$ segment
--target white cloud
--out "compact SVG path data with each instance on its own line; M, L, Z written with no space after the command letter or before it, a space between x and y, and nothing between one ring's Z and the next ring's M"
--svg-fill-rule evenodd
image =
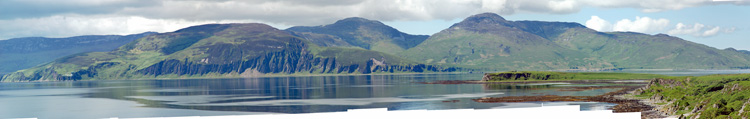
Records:
M76 0L61 2L56 1L18 0L0 1L0 13L5 14L0 19L8 19L38 17L45 17L69 13L91 15L89 14L100 15L138 16L156 19L212 20L221 19L252 19L264 21L276 21L293 25L297 25L322 22L319 20L326 20L357 16L372 16L371 19L384 20L416 20L449 19L461 18L473 14L484 12L494 12L507 15L522 11L529 12L559 14L575 13L583 7L614 8L634 8L649 11L673 10L696 6L716 4L742 4L738 2L713 2L709 0L163 0L159 1L147 0L100 0L96 1L84 0Z
M165 32L169 32L190 26L212 23L226 23L249 22L256 22L251 20L219 20L211 21L207 20L201 21L194 21L174 19L153 19L136 16L92 16L70 15L66 16L59 15L47 17L28 19L0 20L0 24L4 24L0 29L0 39L5 39L21 37L39 36L48 37L63 37L83 35L122 35L146 32L148 31Z
M677 23L673 29L667 31L665 30L669 29L669 20L661 18L659 19L655 19L647 17L638 17L634 20L627 19L623 19L611 25L608 21L596 16L591 16L591 18L585 22L586 27L599 31L603 32L612 31L625 31L647 33L653 34L656 33L662 33L666 31L666 33L672 35L691 35L697 37L706 37L713 36L717 35L721 33L732 33L735 29L734 27L730 28L722 28L718 26L707 26L700 23L696 23L692 25L688 25L681 23Z
M661 18L659 19L654 19L647 17L636 17L636 19L631 21L630 19L623 19L617 22L613 25L613 31L629 31L633 32L650 33L657 33L665 29L669 24L669 20Z
M719 31L720 27L714 27L713 29L707 30L701 35L703 36L711 36L716 35Z
M580 0L583 2L587 4L587 5L604 8L635 8L639 9L644 12L657 12L667 10L677 10L690 7L718 4L739 4L741 3L719 2L715 2L711 0Z
M289 26L305 25L306 26L327 24L346 17L364 17L370 19L385 21L413 21L441 19L445 20L460 19L477 13L492 12L507 15L523 12L554 14L566 14L578 12L584 7L605 8L633 8L648 12L654 12L668 10L676 10L690 7L720 4L746 4L742 2L713 2L709 0L158 0L101 0L97 1L85 0L60 1L40 0L0 0L0 30L0 37L43 36L56 36L64 34L102 34L137 33L146 31L132 31L117 29L98 31L79 31L83 33L64 33L71 29L75 29L84 24L93 26L86 26L86 29L110 29L118 25L99 24L107 20L120 21L125 18L138 17L145 19L160 21L165 24L179 24L221 21L250 21ZM614 25L613 30L653 32L652 28L663 24L659 21L652 24L650 22L640 23L638 19L634 21L619 21ZM48 21L63 16L78 15L74 18L83 18L76 21ZM47 24L52 26L43 26L51 29L41 29L17 24L30 24L34 25ZM59 24L49 24L44 22L54 22ZM609 27L601 27L603 31ZM628 23L636 26L623 25ZM145 28L153 26L139 26ZM110 33L104 31L115 31Z
M623 19L619 20L613 24L608 21L601 18L597 16L591 16L591 18L584 23L587 27L595 30L604 32L609 31L625 31L630 32L653 33L659 33L663 32L665 28L669 25L669 20L661 18L655 19L648 17L642 17L636 16L635 20L627 19Z
M586 27L599 31L611 31L612 29L612 24L611 24L607 21L597 16L591 16L591 19L587 20L585 23Z
M668 34L673 35L691 35L697 37L705 37L714 36L720 33L726 33L733 32L735 28L723 29L717 26L711 27L700 23L696 23L690 26L691 25L686 25L682 23L678 23L675 27L675 28L669 31Z
M561 1L548 1L548 6L552 11L567 12L576 12L580 10L580 9L578 6L578 2L574 0L563 0Z

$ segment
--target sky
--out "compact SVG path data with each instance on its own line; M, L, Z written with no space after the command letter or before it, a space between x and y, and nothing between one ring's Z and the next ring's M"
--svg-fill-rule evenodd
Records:
M149 31L162 32L169 32L190 26L211 23L265 23L280 29L284 29L293 26L313 26L329 24L346 17L360 17L380 21L406 33L432 35L471 15L488 12L497 13L509 20L526 20L576 22L602 32L624 31L639 32L650 34L667 34L721 49L732 47L736 49L750 50L750 22L750 0L0 0L0 40L22 37L66 37L84 35L123 35L140 33Z

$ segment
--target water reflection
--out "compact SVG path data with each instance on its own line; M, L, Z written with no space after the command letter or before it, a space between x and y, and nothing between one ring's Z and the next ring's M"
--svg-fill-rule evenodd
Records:
M286 77L251 78L243 79L198 79L176 80L135 80L101 81L60 82L42 83L6 83L0 84L0 99L10 96L66 96L83 100L90 99L111 99L137 103L139 108L185 109L190 110L217 111L262 112L285 113L299 113L344 111L348 109L369 108L389 108L389 110L420 109L464 109L468 108L481 109L502 107L539 106L540 102L522 103L477 103L470 99L485 97L515 96L528 95L597 95L618 89L599 89L580 91L556 91L562 87L578 86L574 84L560 84L556 83L544 84L421 84L415 82L427 82L441 80L481 80L482 74L417 74L415 75L383 75L349 76ZM580 105L594 105L588 107L602 107L608 103L581 103ZM97 113L93 111L79 113ZM135 108L133 107L119 107L123 108Z

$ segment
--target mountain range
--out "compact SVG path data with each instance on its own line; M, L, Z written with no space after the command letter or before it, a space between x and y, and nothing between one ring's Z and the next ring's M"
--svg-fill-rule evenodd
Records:
M750 65L750 55L736 50L721 50L675 37L663 34L650 35L641 33L629 32L600 32L587 28L579 23L532 21L508 21L493 13L485 13L472 16L432 36L419 45L400 54L400 56L415 60L433 64L455 64L465 67L487 69L512 70L544 70L567 69L594 70L619 69L725 69Z
M321 75L426 72L456 72L514 70L607 70L630 69L724 69L741 68L750 66L750 55L748 51L729 49L722 50L663 34L652 35L632 32L600 32L587 28L579 23L535 21L509 21L494 13L484 13L471 16L431 36L406 34L378 21L355 17L343 19L328 25L291 27L283 31L264 24L254 23L230 24L209 24L189 27L172 32L152 34L112 49L102 49L92 52L69 55L41 65L7 74L2 77L3 82L34 81L177 78L205 78L305 75Z

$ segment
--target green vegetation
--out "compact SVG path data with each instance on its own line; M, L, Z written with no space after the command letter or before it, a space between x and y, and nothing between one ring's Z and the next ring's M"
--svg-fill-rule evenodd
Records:
M750 66L750 56L736 50L721 50L675 37L662 34L653 35L630 32L598 32L577 23L530 21L508 21L493 13L486 13L472 16L442 31L431 36L422 43L397 55L413 60L437 64L454 64L462 67L487 70L578 70L627 69L726 69L746 67Z
M662 77L669 77L665 75L651 74L623 73L596 72L562 72L540 71L512 71L510 72L488 73L484 75L483 81L551 81L574 80L612 80L635 79L650 79Z
M370 20L362 18L354 17L340 20L332 24L320 26L296 26L284 30L290 32L294 35L311 41L317 45L322 46L340 46L349 47L353 46L375 51L393 54L397 54L405 50L413 47L419 44L430 36L424 35L413 35L404 33L397 30L378 21Z
M45 38L39 37L17 38L6 40L0 40L0 74L7 73L29 68L50 62L58 58L80 53L91 52L97 52L110 51L134 40L155 33L148 32L146 33L129 35L125 36L113 35L97 35L79 36L63 38Z
M484 81L544 81L567 80L624 79L653 79L646 88L635 91L637 97L654 99L656 104L665 106L657 110L668 112L672 115L677 115L681 117L693 118L695 117L708 119L721 118L733 118L750 117L750 74L732 74L697 76L668 76L652 74L616 73L566 72L530 71L520 71L516 72L509 72L489 73L485 74Z
M587 58L585 54L558 46L548 40L533 36L533 34L521 34L530 39L517 39L515 34L494 34L482 33L461 29L451 29L437 33L421 44L398 55L417 61L422 61L427 63L459 65L463 67L479 69L516 70L532 70L555 69L589 69L593 70L600 69L610 69L614 68L612 65L595 58ZM517 29L508 29L512 31Z
M360 74L414 72L449 71L457 70L421 64L389 54L360 48L330 47L321 47L295 36L264 24L211 24L189 27L175 32L155 34L136 40L113 51L107 52L99 52L81 53L64 57L43 65L9 74L3 77L2 82L33 81L88 80L137 79L170 78L194 78L247 77L262 76L320 74Z
M730 74L728 75L712 75L693 77L695 76L679 77L670 77L660 78L652 81L646 89L638 91L640 97L648 97L659 100L659 99L667 104L663 110L674 112L673 115L680 115L684 117L696 117L708 119L719 118L733 118L750 117L750 86L750 74Z
M733 50L721 50L704 45L684 40L679 38L661 34L655 35L627 32L597 32L591 29L585 28L572 28L552 40L556 43L567 48L579 51L585 54L589 54L589 57L594 57L609 62L617 68L632 69L658 69L662 68L675 69L728 69L734 67L740 67L749 65L750 55L744 54L739 51Z
M22 79L37 80L70 78L75 79L118 79L141 78L206 77L232 77L283 74L353 74L446 71L548 70L564 70L591 71L615 69L725 69L750 67L750 55L731 48L721 50L663 34L653 35L629 32L598 32L577 23L532 21L508 21L496 14L485 13L472 16L432 36L406 34L377 21L360 18L347 18L328 25L292 27L283 31L263 24L209 24L189 27L173 32L150 35L136 40L109 52L82 53L86 49L62 50L46 50L35 53L11 53L5 52L32 47L23 45L17 46L0 44L0 62L8 65L0 65L0 74L9 74L2 79ZM565 74L546 74L542 76L529 76L522 78L527 80L572 79L597 79L652 78L658 76L614 74L592 74L569 76ZM27 69L11 73L5 69L14 67ZM91 45L94 49L115 47L109 45ZM58 57L63 57L50 63L44 64Z

